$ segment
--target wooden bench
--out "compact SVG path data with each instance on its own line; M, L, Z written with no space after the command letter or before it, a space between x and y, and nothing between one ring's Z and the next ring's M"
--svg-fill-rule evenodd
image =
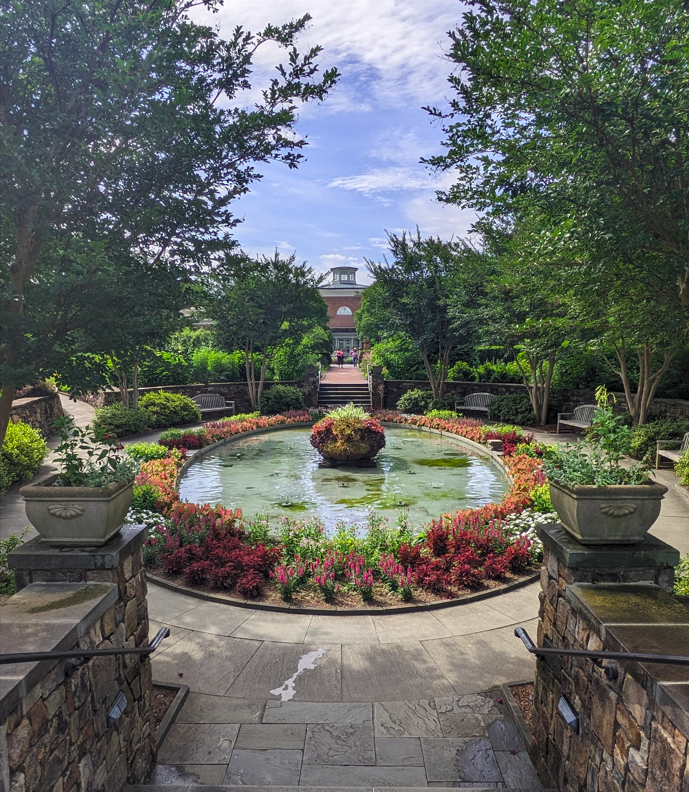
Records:
M204 413L230 413L233 415L236 413L234 400L226 402L225 398L221 394L207 393L204 394L200 394L192 399L197 406L203 417Z
M689 431L684 435L682 440L657 440L656 464L655 467L659 470L660 461L661 457L670 460L673 464L678 461L683 454L689 449ZM674 450L663 448L663 444L670 444L679 445L679 450Z
M575 430L583 430L591 426L595 414L599 408L595 405L588 405L577 406L573 413L558 413L557 426L557 434L560 434L560 426L568 426Z
M488 414L488 406L491 401L497 397L493 394L482 392L478 392L476 393L468 394L465 398L463 402L456 402L455 407L455 411L466 410L478 411Z

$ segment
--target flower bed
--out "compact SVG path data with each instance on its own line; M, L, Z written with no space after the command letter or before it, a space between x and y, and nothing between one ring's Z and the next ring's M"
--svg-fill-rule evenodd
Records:
M327 537L323 524L316 520L295 521L289 518L280 519L277 536L271 533L266 519L244 520L240 511L178 502L175 482L188 448L204 447L223 439L260 428L313 421L314 413L301 412L288 415L209 423L196 432L163 436L160 442L171 449L168 457L142 463L136 485L153 487L158 493L156 512L142 515L151 530L145 548L146 567L163 576L182 580L186 585L274 602L282 601L300 605L353 606L362 602L380 606L462 596L521 578L540 560L540 545L535 537L535 525L551 519L540 457L543 449L514 427L485 426L478 420L430 418L378 412L378 420L433 428L479 442L494 438L503 439L503 461L512 483L501 503L439 516L416 538L403 513L395 527L389 527L385 519L371 514L366 536L357 536L356 526L338 525L334 537Z

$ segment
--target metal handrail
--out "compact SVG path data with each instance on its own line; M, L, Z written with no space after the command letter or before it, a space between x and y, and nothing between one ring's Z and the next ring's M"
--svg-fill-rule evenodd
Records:
M144 647L79 650L18 653L0 655L0 665L48 660L87 658L128 654L150 655L158 648L163 639L170 635L170 629L164 626L156 634L148 646Z
M583 657L598 661L607 660L631 660L643 662L689 666L689 656L661 655L656 654L625 652L597 651L570 649L562 649L547 647L537 647L523 628L517 627L514 632L515 636L521 639L528 651L536 656L553 655Z
M372 390L372 380L370 370L370 365L368 362L366 365L366 372L367 384L369 392L373 391Z
M322 375L322 364L320 360L318 363L318 381L317 390L320 390L320 387Z

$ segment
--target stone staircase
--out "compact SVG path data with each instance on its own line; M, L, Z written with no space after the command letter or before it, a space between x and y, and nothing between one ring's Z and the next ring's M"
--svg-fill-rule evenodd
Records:
M352 403L364 407L370 408L371 402L371 396L366 382L358 383L348 383L328 384L322 381L318 394L318 406L322 407L334 405L342 405Z
M172 785L133 785L125 786L123 792L221 792L274 792L323 792L327 790L331 792L387 792L391 788L382 786L370 787L278 786L237 785L219 785L176 784ZM541 787L514 787L475 785L462 784L462 788L474 792L494 792L499 789L503 792L557 792L554 790L545 790ZM393 792L420 792L429 787L395 787Z

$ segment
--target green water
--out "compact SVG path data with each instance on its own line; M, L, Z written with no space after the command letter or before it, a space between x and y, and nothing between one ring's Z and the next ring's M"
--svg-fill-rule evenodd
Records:
M387 517L392 524L400 510L408 509L411 522L418 527L443 513L500 501L508 485L503 472L496 463L447 438L408 429L385 427L387 445L376 459L376 467L362 469L352 465L329 468L320 466L321 457L309 442L310 428L287 429L236 439L191 465L180 483L180 498L201 503L221 503L227 507L240 508L248 518L263 510L272 518L288 515L302 519L308 514L318 515L330 530L339 519L351 523L363 523L371 509Z

